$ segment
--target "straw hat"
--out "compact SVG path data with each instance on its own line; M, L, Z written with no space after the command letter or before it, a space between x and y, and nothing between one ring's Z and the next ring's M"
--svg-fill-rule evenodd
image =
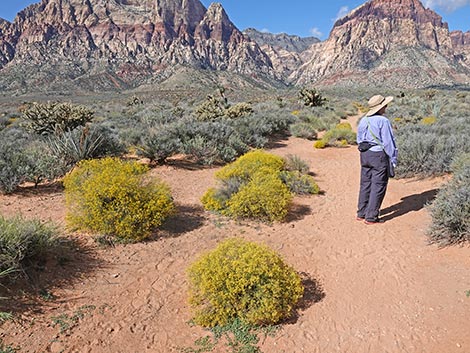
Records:
M369 110L366 115L367 117L374 115L384 107L388 105L393 99L393 97L389 96L385 98L381 95L375 95L368 101L369 109Z

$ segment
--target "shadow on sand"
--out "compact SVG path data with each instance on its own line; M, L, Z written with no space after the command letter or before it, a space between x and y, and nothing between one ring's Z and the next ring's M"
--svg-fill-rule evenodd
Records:
M203 207L199 205L186 205L176 204L176 212L173 216L169 217L161 227L155 236L155 238L164 237L172 238L173 237L177 237L197 229L203 226L205 220Z
M310 207L306 205L297 204L293 204L290 209L288 214L286 218L286 222L288 223L296 221L301 220L311 213L311 211L312 211Z
M400 202L396 204L381 210L381 218L385 221L391 220L391 219L402 216L410 212L414 211L418 211L422 209L427 204L433 200L436 196L439 190L440 189L433 189L419 194L415 194L408 196L402 198Z
M304 287L304 294L299 303L296 310L293 315L286 323L289 324L295 324L300 317L301 312L306 310L315 304L323 300L326 295L321 285L317 280L313 278L307 273L301 272L300 276L302 280L302 284Z
M104 266L104 262L98 258L96 251L83 241L69 238L60 238L57 244L48 249L47 253L42 259L23 264L23 268L10 276L2 278L0 284L0 312L10 312L14 314L29 313L42 313L51 305L46 302L54 303L61 298L56 298L52 293L58 289L71 287L85 276Z

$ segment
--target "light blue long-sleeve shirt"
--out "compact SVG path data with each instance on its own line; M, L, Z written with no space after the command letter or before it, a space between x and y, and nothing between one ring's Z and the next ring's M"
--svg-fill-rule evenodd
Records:
M379 152L383 150L389 157L393 165L396 166L398 161L398 151L395 140L390 121L386 117L379 115L375 115L368 117L363 117L359 123L357 135L357 143L364 142L369 142L376 145L369 150ZM380 141L377 142L374 136ZM373 132L373 136L369 130L369 129Z

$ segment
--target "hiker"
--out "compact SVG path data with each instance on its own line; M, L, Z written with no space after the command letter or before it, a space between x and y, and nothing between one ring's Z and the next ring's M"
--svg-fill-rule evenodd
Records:
M393 100L393 97L384 97L380 95L375 95L368 101L369 110L361 120L358 127L357 138L358 147L360 151L361 173L360 188L357 215L356 219L370 225L380 223L379 214L381 205L385 195L389 178L394 176L394 169L397 164L397 148L390 121L384 116L387 105Z

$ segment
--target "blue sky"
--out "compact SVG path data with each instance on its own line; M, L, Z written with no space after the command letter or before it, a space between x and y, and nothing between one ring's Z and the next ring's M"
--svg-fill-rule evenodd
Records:
M365 0L338 0L320 1L310 0L278 1L272 0L268 2L252 0L219 0L234 23L241 30L250 27L275 33L284 32L290 34L296 34L303 37L313 35L322 39L326 39L336 19L365 2ZM449 23L450 30L459 29L465 31L470 30L470 0L424 0L422 4L433 9L443 17L444 21ZM12 21L16 13L28 5L40 1L30 0L0 0L0 17ZM203 4L207 7L213 0L202 0Z

